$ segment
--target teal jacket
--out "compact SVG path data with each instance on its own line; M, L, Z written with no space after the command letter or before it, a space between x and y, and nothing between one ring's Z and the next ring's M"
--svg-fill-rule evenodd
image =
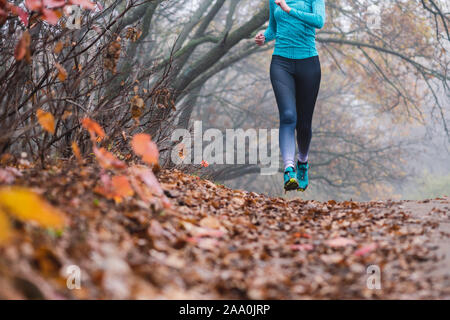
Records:
M288 14L275 4L275 0L270 0L270 15L268 28L264 32L266 43L275 39L275 47L273 53L274 54L293 59L302 59L318 55L315 42L316 29L321 29L324 25L326 18L324 0L285 0L291 10Z

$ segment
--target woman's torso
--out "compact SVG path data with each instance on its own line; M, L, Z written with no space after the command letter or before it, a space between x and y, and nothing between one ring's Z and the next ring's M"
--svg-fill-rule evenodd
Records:
M279 6L275 4L274 16L277 24L276 40L275 45L275 50L274 54L285 56L292 58L304 58L317 55L317 52L315 42L315 28L294 17L282 10ZM285 0L288 6L305 12L312 13L312 2L315 0Z

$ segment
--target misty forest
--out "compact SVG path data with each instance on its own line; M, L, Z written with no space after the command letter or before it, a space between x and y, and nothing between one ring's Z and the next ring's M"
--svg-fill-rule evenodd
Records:
M326 0L326 23L315 35L323 75L312 124L309 185L305 192L284 192L281 157L272 175L261 174L266 164L250 162L256 137L249 133L279 128L279 116L269 71L275 40L258 47L254 37L268 28L270 0L33 0L0 0L0 299L325 299L348 298L379 299L450 298L450 87L450 5L444 0ZM378 265L382 274L381 289L366 287L367 265ZM78 265L83 275L72 289L68 284L67 266ZM220 141L212 159L194 156L196 144L204 151ZM226 130L235 129L242 143L227 149ZM245 163L224 161L240 152L244 153ZM184 139L176 132L187 132L191 139ZM279 142L268 134L268 144ZM202 134L215 131L215 139ZM196 131L194 123L201 123L201 132Z

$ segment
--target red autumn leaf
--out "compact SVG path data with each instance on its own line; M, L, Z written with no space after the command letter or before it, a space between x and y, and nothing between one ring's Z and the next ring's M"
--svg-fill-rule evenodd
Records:
M82 126L87 130L88 130L92 140L95 141L97 137L97 134L102 140L105 136L105 133L101 126L95 121L89 118L85 118L83 119L82 120Z
M158 149L155 143L151 140L151 136L147 134L141 133L133 136L131 144L133 149L136 154L142 157L142 160L151 165L158 163L159 153Z
M92 2L88 0L69 0L68 3L81 6L81 7L85 9L94 10L95 8L95 3Z
M103 148L98 149L97 147L94 147L93 150L96 157L100 165L101 166L106 169L122 169L126 168L126 164L120 160L115 157L114 155Z
M377 248L377 244L376 243L372 243L367 245L366 245L360 248L354 252L354 255L359 256L363 256L373 251Z
M34 11L38 12L43 8L43 4L41 0L25 0L25 5L30 11Z
M21 8L14 5L10 5L9 8L12 14L17 15L26 27L28 24L28 13Z
M43 8L41 11L42 13L42 19L53 25L56 25L62 15L61 12L55 10Z
M43 0L44 6L48 8L59 8L64 6L65 4L65 0Z

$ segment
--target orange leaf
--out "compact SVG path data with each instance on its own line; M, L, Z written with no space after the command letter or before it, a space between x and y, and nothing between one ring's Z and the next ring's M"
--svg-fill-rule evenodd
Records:
M104 174L100 177L103 185L95 187L94 191L104 196L109 199L114 199L116 203L120 203L124 197L131 196L135 193L134 192L126 176L115 176L111 179L109 175Z
M136 154L142 157L142 160L151 165L158 163L159 153L158 149L155 143L151 139L150 135L144 133L140 133L133 136L132 143L132 148Z
M63 66L56 62L55 65L58 71L58 77L61 82L65 81L67 77L67 72Z
M64 46L64 43L62 41L58 41L60 42L57 42L54 48L54 52L55 54L59 54L62 50Z
M0 208L1 208L17 218L24 221L33 220L45 227L50 227L61 228L64 224L64 219L60 211L55 208L42 199L39 195L26 188L20 187L4 187L0 189Z
M42 109L38 109L36 114L37 114L38 121L40 124L44 129L45 130L53 134L55 133L55 121L53 116L51 113L43 111Z
M80 150L76 142L74 140L71 145L72 149L73 152L79 164L83 163L83 161Z
M122 175L123 176L114 176L112 179L112 184L115 194L120 197L132 196L134 193L133 189L132 189L127 177Z
M103 148L98 149L97 147L94 147L93 150L96 157L100 165L101 166L106 169L122 169L126 168L126 164L120 160L115 157L114 155Z
M98 135L100 139L103 139L105 137L105 133L101 126L96 122L93 120L89 118L84 118L82 121L82 126L86 129L88 130L92 140L95 141Z

